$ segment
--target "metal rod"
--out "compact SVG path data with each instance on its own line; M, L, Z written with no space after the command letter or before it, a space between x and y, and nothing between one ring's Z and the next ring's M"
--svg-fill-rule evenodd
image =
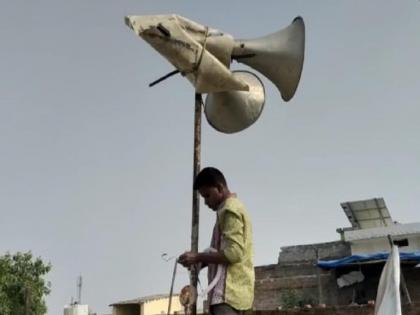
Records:
M401 269L400 280L402 285L403 291L407 299L407 303L410 304L412 304L411 296L408 290L402 268Z
M194 127L194 151L193 174L193 182L199 172L201 165L201 127L202 105L202 97L200 93L195 93L195 104ZM191 252L198 252L199 221L199 196L198 191L193 189L192 204L192 219L191 242ZM190 283L193 290L197 293L198 271L195 265L191 268L190 279ZM197 303L196 298L194 302L190 307L190 315L196 315L197 311Z
M170 315L171 310L172 298L173 294L173 290L175 279L177 267L178 261L178 259L175 259L174 267L173 272L171 283L170 291L169 295L169 299L167 315Z
M78 278L77 284L78 290L78 304L82 304L81 298L82 294L82 277L81 274Z
M179 70L175 70L158 79L149 84L149 87L153 87L155 85L172 76L180 72Z

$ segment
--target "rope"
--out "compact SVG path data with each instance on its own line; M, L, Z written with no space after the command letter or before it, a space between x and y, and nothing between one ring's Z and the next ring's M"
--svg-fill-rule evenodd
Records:
M202 60L206 47L206 43L207 41L209 28L206 25L206 29L204 37L203 47L200 53L200 55L197 61L191 70L184 72L180 73L184 76L187 74L197 72L201 64Z
M203 47L200 54L199 58L196 64L193 69L193 71L197 71L201 64L202 59L204 54L204 52L206 48L206 44L208 36L208 32L209 28L206 26L205 36L204 38Z

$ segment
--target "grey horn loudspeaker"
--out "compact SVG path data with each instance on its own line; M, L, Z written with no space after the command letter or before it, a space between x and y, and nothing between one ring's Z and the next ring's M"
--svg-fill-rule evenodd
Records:
M296 17L289 26L281 30L266 36L250 40L236 40L232 55L232 59L245 64L257 70L274 83L280 92L283 100L288 102L293 96L297 88L301 75L304 58L305 36L305 27L302 17Z

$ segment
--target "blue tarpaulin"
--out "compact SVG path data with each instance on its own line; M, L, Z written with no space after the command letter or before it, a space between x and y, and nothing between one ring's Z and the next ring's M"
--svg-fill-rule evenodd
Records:
M345 266L351 264L360 262L377 261L386 261L389 255L389 252L378 252L380 253L364 254L354 255L334 260L322 260L318 261L318 266L325 269L333 269L338 267ZM400 260L403 261L420 261L420 251L416 252L407 253L401 252L400 255Z

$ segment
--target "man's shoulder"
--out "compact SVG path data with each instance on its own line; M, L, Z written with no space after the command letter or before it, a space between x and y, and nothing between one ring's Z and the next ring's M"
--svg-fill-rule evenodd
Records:
M244 205L236 196L232 196L232 197L227 198L221 210L221 213L232 212L236 214L240 214L241 213L246 212L245 206Z

